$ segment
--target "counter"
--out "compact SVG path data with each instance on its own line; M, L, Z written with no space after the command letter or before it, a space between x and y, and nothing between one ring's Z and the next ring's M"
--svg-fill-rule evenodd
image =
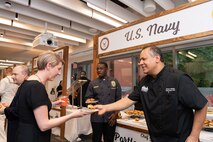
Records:
M150 142L150 138L148 132L147 126L145 120L146 119L141 119L138 121L133 120L135 119L130 119L124 118L126 119L119 119L117 120L117 124L115 138L114 142L124 142L122 141L129 142Z
M129 142L150 142L150 138L149 136L147 127L146 122L144 118L139 120L140 121L135 121L134 119L130 118L127 116L123 117L125 118L119 119L117 120L117 124L115 138L114 142L124 142L122 141ZM202 130L200 134L200 142L213 142L213 131L208 131ZM207 114L207 118L209 119L213 119L213 114Z

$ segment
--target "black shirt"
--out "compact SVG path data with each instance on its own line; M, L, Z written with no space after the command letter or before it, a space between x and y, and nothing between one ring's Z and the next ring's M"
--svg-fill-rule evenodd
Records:
M41 106L45 105L49 108L48 109L49 112L52 106L51 102L49 99L44 85L37 81L33 80L27 81L29 80L22 82L20 93L18 100L18 109L19 119L19 123L17 135L17 142L50 142L51 130L43 131L40 130L37 124L34 114L33 110Z
M142 107L144 111L147 124L151 138L152 142L184 142L189 135L192 129L193 121L194 117L193 113L193 109L198 110L204 107L207 102L206 98L202 95L192 80L189 76L179 71L166 67L165 66L155 79L148 75L142 80L139 83L136 90L130 94L129 99L134 101L138 101L142 103Z
M20 86L16 93L16 94L11 103L10 106L5 108L4 111L5 115L8 120L7 133L7 142L16 142L16 133L18 128L19 118L17 106L18 104L18 98L20 94L21 86Z

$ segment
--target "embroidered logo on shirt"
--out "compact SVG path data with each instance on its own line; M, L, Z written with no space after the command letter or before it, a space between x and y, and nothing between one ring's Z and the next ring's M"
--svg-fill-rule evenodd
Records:
M112 88L113 87L117 86L116 85L116 82L115 81L111 81Z
M169 94L171 92L175 92L175 88L166 88L165 91Z
M142 86L141 91L144 92L148 92L148 87L144 86Z

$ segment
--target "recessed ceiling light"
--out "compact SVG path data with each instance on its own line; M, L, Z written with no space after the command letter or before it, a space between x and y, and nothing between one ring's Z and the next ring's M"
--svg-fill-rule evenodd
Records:
M10 8L11 8L11 3L9 2L5 2L5 7Z
M89 28L89 32L93 34L95 34L99 31L97 29L93 28Z

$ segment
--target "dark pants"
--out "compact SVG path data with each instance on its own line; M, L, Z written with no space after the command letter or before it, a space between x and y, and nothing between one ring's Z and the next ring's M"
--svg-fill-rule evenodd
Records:
M18 128L18 121L14 120L14 121L9 120L8 122L7 133L7 142L16 142L16 132Z
M102 135L103 135L104 141L105 142L113 142L114 140L115 131L116 125L112 126L111 126L107 123L99 123L93 122L91 123L92 125L93 133L92 137L92 141L95 142L101 142Z

